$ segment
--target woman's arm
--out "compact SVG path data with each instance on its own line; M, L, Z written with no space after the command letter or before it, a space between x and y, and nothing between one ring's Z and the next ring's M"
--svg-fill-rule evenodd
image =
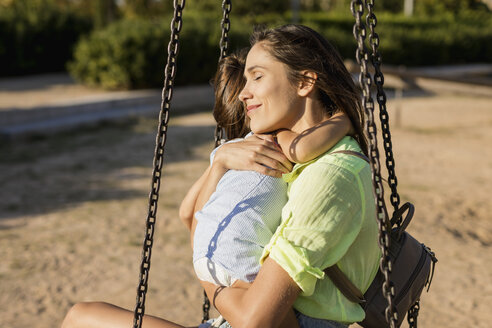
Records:
M191 230L197 201L200 191L203 187L211 169L210 165L199 179L195 182L189 190L181 203L179 211L179 216L181 220L187 228Z
M352 133L353 128L349 118L343 113L336 113L330 118L299 134L293 132L289 130L281 130L277 132L277 140L287 158L291 161L297 163L303 163L313 159L319 156L327 151L346 135Z
M227 169L244 170L252 170L267 175L275 177L280 177L284 173L292 171L292 164L273 141L269 139L265 140L254 135L240 142L228 143L219 148L215 156L214 160Z
M211 195L215 192L217 186L220 180L227 171L227 169L215 162L214 162L211 167L207 170L207 174L197 196L194 208L194 213L202 209L205 204L209 199Z
M200 189L198 192L194 206L190 232L192 234L190 235L191 247L193 248L194 233L196 228L197 222L193 214L200 211L207 202L212 194L215 192L218 183L223 176L227 171L224 167L218 164L215 161L207 171Z
M281 266L277 264L274 260L267 258L263 264L261 269L255 280L248 289L233 287L222 288L211 283L207 282L201 281L202 285L218 310L227 320L233 327L238 328L246 327L250 328L263 327L279 327L292 309L293 304L300 292L300 288L298 286Z

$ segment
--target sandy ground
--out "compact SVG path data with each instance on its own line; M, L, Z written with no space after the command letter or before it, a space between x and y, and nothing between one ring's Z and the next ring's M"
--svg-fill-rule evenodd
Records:
M112 93L119 93L116 91L109 91L89 87L76 83L67 73L55 73L51 74L42 74L33 76L10 78L0 78L0 110L15 108L19 110L27 110L37 106L62 104L67 101L72 101L76 99L92 98L95 96L108 95Z
M155 121L148 118L125 124L104 126L46 138L0 145L0 327L58 327L70 306L78 301L101 300L129 308L134 308L141 243L143 238L154 141ZM430 292L423 295L421 304L420 327L491 327L492 317L489 307L492 302L492 223L490 219L492 186L492 113L491 98L451 96L406 98L400 104L400 126L391 126L399 189L402 201L412 201L416 207L416 215L408 230L435 251L439 260ZM196 324L201 318L201 290L193 275L188 235L177 216L178 206L187 189L205 168L212 145L213 123L209 113L172 118L167 145L165 170L156 231L146 312L186 324ZM389 102L390 114L394 116L397 103Z

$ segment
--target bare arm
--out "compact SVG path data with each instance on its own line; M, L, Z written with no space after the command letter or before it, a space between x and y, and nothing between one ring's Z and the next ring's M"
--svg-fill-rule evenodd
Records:
M313 159L319 156L327 151L346 135L353 131L352 125L348 117L343 113L336 113L330 118L299 134L293 132L289 130L281 130L277 132L277 140L287 158L291 161L297 163L303 163Z
M200 281L210 299L213 300L215 294L215 305L218 310L227 320L234 327L239 328L246 327L250 328L263 327L285 327L284 323L295 327L297 323L289 319L289 315L292 319L292 306L301 290L282 267L273 260L267 257L258 275L249 288L232 287L222 288L216 293L218 286L208 282Z
M209 166L202 175L192 186L189 190L181 203L179 211L179 216L181 220L187 228L191 230L197 201L200 191L203 187L211 169Z
M206 176L204 173L204 179L200 189L198 192L194 206L191 227L190 231L191 235L190 236L191 246L193 249L193 240L195 229L196 229L197 221L193 214L202 209L216 189L218 183L222 177L227 171L225 167L218 165L215 161L210 168L206 172Z
M227 171L226 168L214 162L211 167L207 170L207 175L205 178L201 188L199 191L195 204L194 211L195 213L203 208L205 204L209 199L216 189L218 183L222 177Z
M275 177L279 177L284 173L292 171L292 165L276 144L271 140L265 140L254 135L240 142L230 143L223 145L216 153L214 160L227 169L244 170L252 170L267 175Z
M214 191L219 181L222 177L229 169L238 170L252 170L267 175L276 177L280 177L282 173L287 173L292 169L292 165L275 143L271 139L267 140L253 136L243 141L225 144L216 151L212 164L202 176L189 191L190 199L193 199L194 208L194 212L201 209Z

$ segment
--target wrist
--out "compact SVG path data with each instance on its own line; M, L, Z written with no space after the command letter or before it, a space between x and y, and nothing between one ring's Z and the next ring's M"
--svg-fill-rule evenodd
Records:
M211 170L215 172L216 173L222 174L226 172L228 169L226 166L224 157L221 155L223 154L218 151L217 151L214 157L212 164Z
M213 306L217 309L216 302L217 296L227 287L225 286L218 286L215 290L213 295L212 302Z

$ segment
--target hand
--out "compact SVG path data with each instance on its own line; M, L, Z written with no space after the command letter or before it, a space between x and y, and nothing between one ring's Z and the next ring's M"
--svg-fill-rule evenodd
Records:
M231 143L227 143L217 150L214 159L213 165L218 165L226 169L243 170L253 170L259 173L275 177L280 177L284 173L289 173L292 169L292 163L287 159L273 139L272 135L262 135L258 136L254 135L242 141Z

